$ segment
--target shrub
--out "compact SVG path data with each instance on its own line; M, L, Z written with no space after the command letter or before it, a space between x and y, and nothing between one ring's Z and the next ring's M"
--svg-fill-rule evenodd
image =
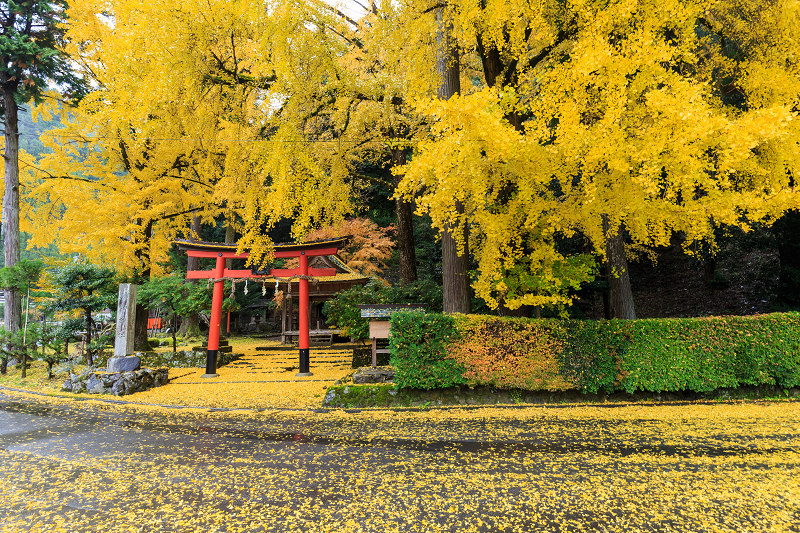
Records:
M555 320L531 320L485 316L461 316L456 319L457 337L448 348L449 357L462 364L466 368L463 376L470 384L492 386L505 389L512 388L531 390L564 390L572 388L572 383L564 379L559 370L559 356L563 351L563 325Z
M563 349L559 357L559 371L564 378L582 391L590 393L613 392L618 384L618 379L623 351L629 337L628 321L618 320L603 321L581 320L565 321L563 333Z
M447 349L456 338L457 334L455 319L451 316L410 311L395 313L391 318L390 363L395 369L395 382L404 387L427 389L450 387L467 383L463 364L448 356Z
M341 292L335 297L324 304L323 311L329 323L339 329L343 335L349 336L355 341L362 341L369 338L369 322L367 318L362 318L359 304L392 304L421 303L426 304L428 310L441 311L441 288L432 282L426 281L419 281L404 285L388 286L379 281L374 280L364 286L357 286Z
M800 385L800 314L778 314L744 317L586 321L541 320L484 316L402 313L392 317L391 362L396 368L396 382L402 387L425 388L444 387L462 384L549 391L574 388L586 392L687 391L704 392L747 385L772 385L786 388Z

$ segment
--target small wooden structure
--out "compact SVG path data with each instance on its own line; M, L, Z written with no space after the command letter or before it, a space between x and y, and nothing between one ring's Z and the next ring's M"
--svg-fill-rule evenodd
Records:
M310 267L335 271L334 275L322 277L313 280L309 287L308 321L311 326L309 334L312 339L331 342L334 335L339 334L338 330L327 328L322 312L322 307L325 301L332 299L337 293L349 289L354 286L363 285L369 282L369 278L362 275L349 267L336 255L323 255L310 258L309 263ZM291 342L295 338L299 337L299 316L293 311L298 303L299 293L299 280L293 279L287 281L274 276L267 276L259 280L270 285L277 282L276 289L284 292L284 301L281 307L281 343Z
M426 307L425 304L360 304L361 318L369 318L369 334L372 344L372 366L374 369L377 365L377 355L389 353L389 349L378 349L377 342L380 339L388 339L390 335L390 325L389 321L392 314L401 311L417 310L424 311Z

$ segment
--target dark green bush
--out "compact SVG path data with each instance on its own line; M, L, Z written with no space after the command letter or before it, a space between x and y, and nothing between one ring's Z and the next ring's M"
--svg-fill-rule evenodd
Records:
M615 320L607 321L574 320L566 322L563 337L563 349L559 358L559 369L564 378L572 382L578 388L587 393L611 392L615 390L624 347L629 339L627 321Z
M362 318L359 304L395 304L418 303L426 304L428 311L441 311L442 294L439 286L429 281L419 281L404 285L388 286L377 280L373 280L365 286L357 286L338 293L336 297L326 302L322 308L329 324L333 325L340 330L343 335L349 336L355 341L366 340L369 336L369 322L367 318Z
M412 311L396 313L391 316L390 363L395 369L395 382L401 387L428 389L449 387L466 383L464 376L465 370L463 365L447 356L447 347L458 337L454 318L448 315L423 313Z

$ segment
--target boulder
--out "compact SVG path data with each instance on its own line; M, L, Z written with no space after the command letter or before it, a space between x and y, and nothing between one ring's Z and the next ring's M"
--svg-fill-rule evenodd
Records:
M367 369L359 369L353 376L353 383L357 384L374 383L381 383L392 382L394 377L394 370L386 368L369 368Z
M156 369L144 368L133 371L119 372L112 373L91 371L77 375L71 374L62 386L62 390L75 393L88 392L92 394L113 394L118 396L130 394L165 384L169 381L169 368L162 368Z
M97 377L96 375L92 375L86 384L87 389L88 393L93 394L103 394L106 388L103 382L102 378Z
M111 393L117 396L121 396L128 393L132 387L132 383L123 377L114 382L111 388Z
M123 357L113 357L108 360L106 370L109 372L124 372L133 371L139 369L141 362L140 356L125 356Z

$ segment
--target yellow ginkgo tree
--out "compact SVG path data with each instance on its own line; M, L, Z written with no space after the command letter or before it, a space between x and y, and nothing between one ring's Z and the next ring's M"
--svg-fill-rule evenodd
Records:
M555 241L575 236L584 241L584 250L605 258L610 271L613 314L624 319L635 317L625 257L625 241L647 245L666 245L673 234L680 232L686 245L712 239L715 225L747 227L756 222L768 223L799 204L793 181L796 148L797 78L794 55L798 51L796 2L775 2L766 6L739 2L639 1L548 3L489 1L452 3L449 11L464 51L480 57L484 76L477 90L446 102L420 101L421 108L435 123L432 136L406 168L403 192L419 196L418 203L440 227L449 224L469 225L478 266L475 290L493 306L549 305L569 302L569 291L591 277L594 263L585 255L563 254Z
M67 49L94 89L76 108L62 108L64 127L51 131L45 138L51 153L27 167L32 208L28 217L35 246L56 239L64 252L79 252L147 277L152 265L163 259L174 235L188 232L192 215L209 221L235 211L240 203L226 181L253 170L252 146L238 141L252 139L267 104L262 97L274 81L274 72L260 54L268 54L260 38L268 31L267 17L260 2L183 2L178 6L89 1L71 6Z

